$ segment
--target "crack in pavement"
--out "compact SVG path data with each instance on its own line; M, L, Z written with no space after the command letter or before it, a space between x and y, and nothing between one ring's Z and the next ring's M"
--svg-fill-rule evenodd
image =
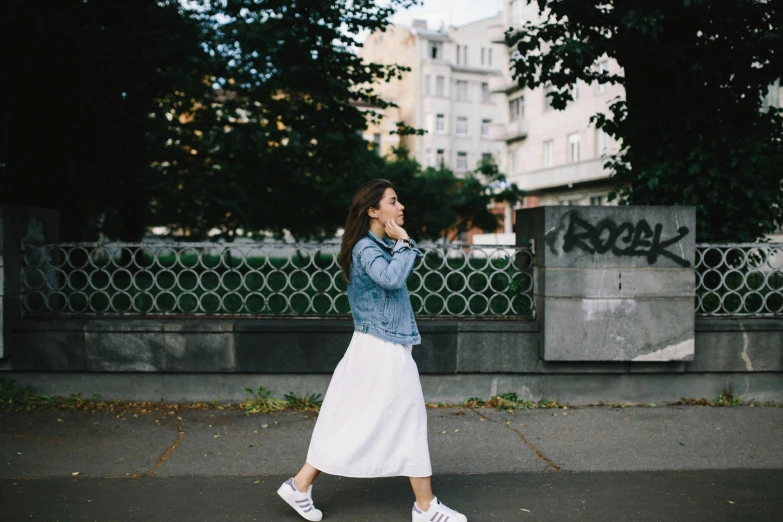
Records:
M515 428L510 426L510 421L505 421L506 427L515 432L527 446L531 448L536 454L540 458L546 462L548 466L555 470L555 471L560 472L560 466L555 464L549 459L540 452L533 444L528 441L521 431ZM488 418L484 416L478 412L473 408L468 408L472 411L478 415L482 420L487 421L494 422L493 420Z
M152 469L144 473L144 476L150 477L160 468L171 455L181 442L184 436L184 431L182 427L182 422L178 421L177 425L178 435L175 441L164 453ZM138 470L129 477L132 478L138 478L142 475Z

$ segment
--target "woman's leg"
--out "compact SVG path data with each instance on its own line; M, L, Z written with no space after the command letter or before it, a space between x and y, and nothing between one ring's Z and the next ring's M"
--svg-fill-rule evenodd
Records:
M305 464L294 478L294 484L297 490L301 492L307 492L308 488L314 481L316 477L320 474L320 470L305 462Z
M421 511L426 511L429 509L430 503L434 498L431 486L431 477L409 477L416 500L416 504Z

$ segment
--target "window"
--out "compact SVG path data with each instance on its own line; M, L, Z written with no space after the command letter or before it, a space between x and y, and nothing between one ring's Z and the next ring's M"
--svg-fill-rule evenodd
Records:
M554 140L547 140L543 142L543 167L551 167L554 163Z
M489 48L488 51L488 65L491 66L492 66L492 48Z
M575 162L579 161L580 157L580 137L578 133L573 133L568 135L568 139L567 143L568 149L567 151L568 155L568 162Z
M431 95L430 81L430 77L431 76L427 75L425 77L424 83L425 81L425 92L427 96Z
M460 55L461 47L458 43L458 45L456 45L456 64L460 64Z
M425 166L429 167L433 166L433 157L432 150L431 148L427 148L425 152Z
M467 156L467 152L457 152L457 160L456 167L458 171L462 171L467 170L468 166Z
M491 99L491 93L490 91L488 82L482 82L481 85L481 101L484 103L490 103Z
M516 121L524 118L524 97L519 97L509 101L509 115L510 121Z
M374 133L373 136L373 148L379 155L381 151L381 134L379 133Z
M444 96L445 94L445 81L444 77L440 75L436 77L436 95L439 96Z
M599 74L609 73L609 63L607 59L604 59L599 62L598 66L598 70ZM606 92L607 88L607 84L603 83L598 85L598 93L601 94Z
M441 134L445 132L445 116L442 114L437 114L436 117L436 133L441 133Z
M579 88L580 82L578 78L576 80L571 87L571 94L574 101L578 100L579 98Z
M491 121L492 120L484 119L481 123L481 138L485 138L489 137L489 125Z
M456 83L456 98L459 100L467 100L468 96L467 92L468 90L468 85L467 81L458 80Z
M514 174L517 173L517 156L516 151L509 151L509 167L510 173Z
M467 136L468 132L468 121L467 117L457 117L456 126L456 134L459 136Z
M520 26L524 23L525 5L528 0L511 0L511 18L513 26Z
M445 151L442 149L437 149L436 156L436 167L441 168L444 166L445 160Z
M430 44L430 59L442 59L442 42L436 42L432 41Z
M463 55L462 64L464 65L468 65L468 46L466 45L464 46L463 47Z
M596 156L600 157L604 155L608 152L609 138L605 131L601 129L596 129Z
M481 56L480 61L481 65L484 66L485 64L485 53L486 49L482 47L481 49L480 56Z
M599 206L603 205L603 196L591 196L590 199L590 205L595 206Z

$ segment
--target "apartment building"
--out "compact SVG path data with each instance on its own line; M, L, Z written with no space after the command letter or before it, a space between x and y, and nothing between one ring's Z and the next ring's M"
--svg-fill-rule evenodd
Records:
M411 27L391 26L384 32L375 32L366 39L359 55L369 62L404 65L412 69L400 79L376 85L377 92L386 100L395 102L400 108L386 110L379 124L370 124L365 135L367 139L378 143L377 150L384 155L395 144L404 145L421 165L435 167L441 164L460 174L473 170L483 158L491 157L501 162L506 144L493 138L493 129L503 117L503 97L494 95L490 89L491 78L501 76L508 65L507 52L502 44L489 42L489 28L501 22L500 15L458 27L434 29L428 27L426 21L416 20ZM428 131L422 136L390 137L389 132L399 122Z
M562 111L552 109L546 96L548 88L521 89L512 78L508 67L503 67L503 74L492 79L490 88L493 94L504 97L502 120L506 127L495 130L496 134L507 146L501 165L508 178L527 193L522 206L533 207L544 205L607 205L606 197L613 184L609 178L610 172L603 168L602 157L615 151L617 147L607 135L590 124L590 117L599 111L608 112L609 101L624 94L622 87L579 83L573 86L575 100ZM519 27L527 21L537 22L540 16L536 4L527 4L525 0L505 0L501 21L489 28L491 41L497 44L504 42L504 33L508 27ZM612 74L620 69L614 60L606 59L598 62L597 67ZM503 45L505 63L510 63L512 51Z

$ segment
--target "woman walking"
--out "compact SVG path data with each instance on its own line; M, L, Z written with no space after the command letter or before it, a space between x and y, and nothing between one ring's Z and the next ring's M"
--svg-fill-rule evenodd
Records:
M312 484L320 472L347 477L363 478L397 476L408 476L416 499L412 508L412 521L467 522L465 516L439 502L432 492L430 477L432 473L427 438L427 416L417 367L411 355L412 346L421 343L406 286L416 258L423 255L403 228L403 207L389 181L378 179L363 184L355 194L345 228L339 257L344 279L348 282L348 296L354 323L353 337L329 384L312 436L305 464L299 472L281 485L277 493L306 520L317 521L322 520L322 512L314 507L312 496Z

